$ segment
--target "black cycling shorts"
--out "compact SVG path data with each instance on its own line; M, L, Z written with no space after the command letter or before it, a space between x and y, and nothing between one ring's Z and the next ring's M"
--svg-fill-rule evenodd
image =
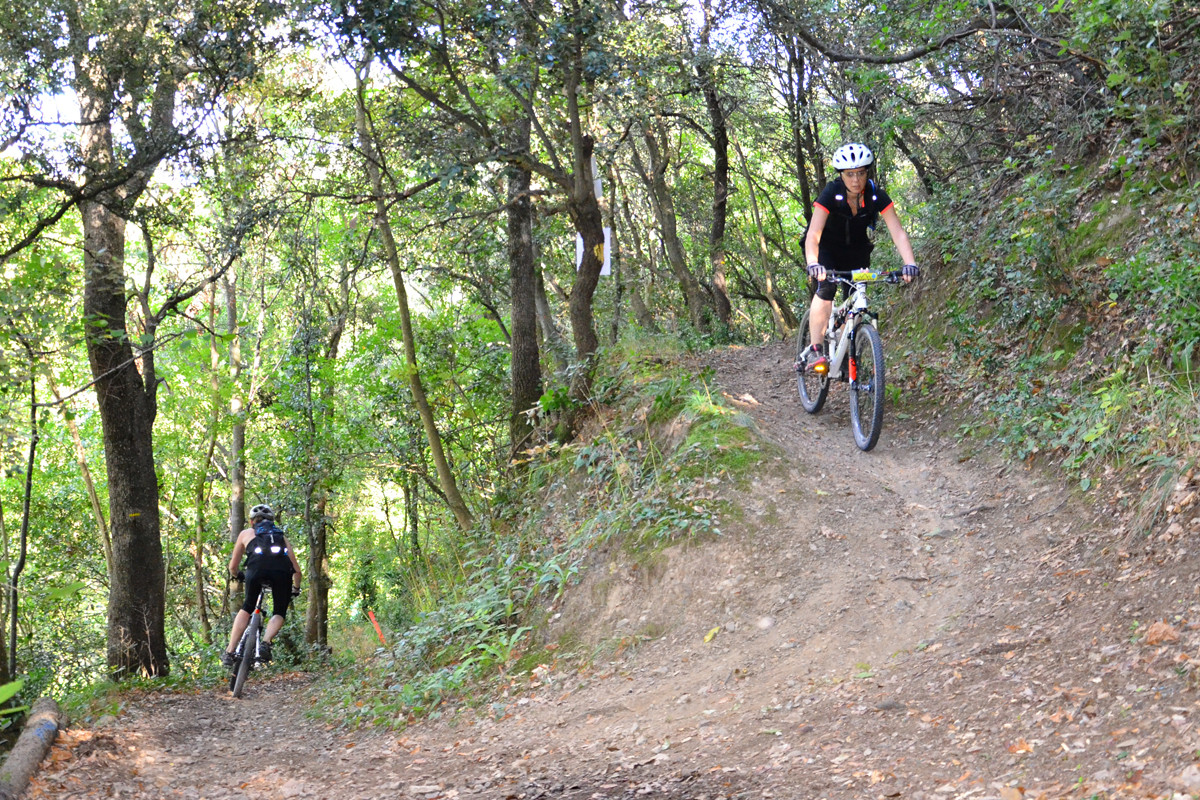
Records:
M291 597L292 579L292 569L287 571L275 569L256 570L251 569L246 572L245 597L242 609L248 613L253 613L259 592L263 585L271 586L272 598L272 614L285 618Z

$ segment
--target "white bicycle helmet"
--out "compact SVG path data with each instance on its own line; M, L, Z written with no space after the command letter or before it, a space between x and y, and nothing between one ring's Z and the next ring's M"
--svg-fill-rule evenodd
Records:
M873 153L866 145L858 143L847 143L837 149L834 153L832 159L832 166L838 171L867 167L873 164L875 160Z
M250 512L251 520L262 518L263 519L273 520L274 516L272 508L268 505L262 504L253 506Z

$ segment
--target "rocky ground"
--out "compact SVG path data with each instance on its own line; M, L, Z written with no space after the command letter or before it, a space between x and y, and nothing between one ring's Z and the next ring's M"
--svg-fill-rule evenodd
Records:
M824 412L809 417L797 402L787 345L728 349L709 356L724 392L754 419L766 440L759 478L750 489L718 488L721 498L740 510L722 522L723 536L702 546L676 549L654 570L615 559L571 590L557 625L615 645L584 671L551 664L497 703L413 725L400 735L354 732L319 724L309 713L315 700L305 676L281 675L251 683L241 701L219 692L132 697L121 717L66 731L26 795L30 798L496 798L975 798L1200 798L1200 589L1198 577L1196 482L1186 473L1153 504L1149 535L1067 486L1061 476L1034 473L958 446L938 415L891 413L877 449L861 454L852 442L845 394L836 387Z

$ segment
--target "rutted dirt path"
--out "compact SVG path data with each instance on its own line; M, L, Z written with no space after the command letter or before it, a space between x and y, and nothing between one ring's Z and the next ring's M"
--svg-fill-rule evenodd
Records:
M641 642L596 661L585 673L552 667L498 705L423 722L397 737L327 729L311 720L304 678L288 677L252 684L241 702L224 694L147 696L101 727L68 733L28 797L223 798L823 798L1200 798L1200 590L1197 585L1195 485L1187 477L1167 495L1161 529L1148 539L1127 534L1120 519L1071 499L1062 482L1035 482L1023 469L966 457L932 420L890 415L877 450L864 455L853 445L843 393L835 391L820 416L806 416L795 398L787 345L724 350L709 357L723 389L768 438L758 482L748 490L718 487L720 498L743 510L724 521L720 540L671 553L654 573L617 559L572 589L556 625L594 643Z

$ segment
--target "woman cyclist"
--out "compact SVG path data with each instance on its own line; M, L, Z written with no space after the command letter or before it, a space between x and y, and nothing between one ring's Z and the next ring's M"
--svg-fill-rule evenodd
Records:
M274 526L274 512L268 505L256 505L251 510L251 526L240 532L228 565L230 576L238 577L242 556L246 555L245 576L245 599L233 622L228 648L222 655L222 664L229 669L236 664L234 652L251 618L260 590L264 585L272 588L272 614L260 644L260 654L263 661L271 660L271 643L282 627L291 598L298 595L301 582L300 566L282 530Z
M818 282L810 307L810 344L804 364L796 367L818 372L828 365L827 355L823 350L823 335L831 314L838 284L825 279L830 271L848 279L853 270L869 268L873 244L868 237L868 230L873 230L880 216L886 222L890 236L904 262L901 275L906 283L919 275L911 244L890 197L869 178L870 169L876 161L872 152L865 144L849 143L838 148L833 155L832 165L839 175L823 189L815 203L804 243L808 276Z

